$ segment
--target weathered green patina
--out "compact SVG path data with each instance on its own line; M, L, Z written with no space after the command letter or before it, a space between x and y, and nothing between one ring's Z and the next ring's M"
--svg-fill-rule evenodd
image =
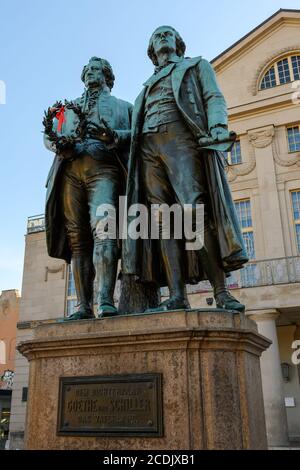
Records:
M78 309L70 319L81 319L93 317L93 282L96 274L98 296L97 300L99 316L117 314L113 299L120 248L117 240L101 240L97 235L97 227L106 215L97 213L102 204L110 204L117 209L119 195L124 193L125 185L125 169L127 162L129 149L132 105L124 101L111 96L110 91L114 83L114 76L110 65L106 60L93 57L84 68L81 77L86 87L82 96L73 102L80 109L84 116L84 123L73 109L66 106L63 118L54 119L52 133L45 134L45 145L56 154L47 182L46 213L46 231L48 252L50 256L72 262L78 305ZM61 116L61 108L56 116ZM82 135L82 125L86 127ZM55 136L51 140L49 134ZM81 129L78 133L79 124Z
M132 137L127 188L128 206L136 203L159 204L166 203L195 204L205 204L205 234L204 247L197 251L184 251L182 240L133 240L129 238L124 241L122 268L125 274L135 274L142 282L155 282L159 285L169 285L170 297L159 309L187 308L188 303L185 291L185 283L195 283L208 278L214 287L214 293L218 307L243 310L244 306L231 296L225 286L225 273L242 268L248 259L225 172L222 152L231 148L233 137L228 131L226 103L217 83L215 74L209 62L201 57L184 58L185 44L177 31L167 25L154 30L149 43L148 54L155 66L155 72L144 84L144 88L135 101L132 120Z

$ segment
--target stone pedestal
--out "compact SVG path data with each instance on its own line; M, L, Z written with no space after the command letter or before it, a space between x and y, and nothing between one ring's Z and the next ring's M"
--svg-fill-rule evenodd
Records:
M145 450L250 449L263 449L267 447L259 355L269 346L270 341L258 334L255 323L241 314L212 309L203 311L198 310L125 316L108 319L46 324L36 328L34 340L21 343L17 349L30 360L30 375L25 442L27 449L98 449L110 450L141 449ZM114 376L129 374L162 374L162 388L163 437L62 436L57 434L59 383L60 377Z

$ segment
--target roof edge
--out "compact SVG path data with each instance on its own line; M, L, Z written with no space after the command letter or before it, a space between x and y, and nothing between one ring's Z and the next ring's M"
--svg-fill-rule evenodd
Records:
M300 9L279 9L273 14L241 38L226 49L210 61L212 64L236 46L241 42L252 34L280 13L284 12L289 13L300 13Z

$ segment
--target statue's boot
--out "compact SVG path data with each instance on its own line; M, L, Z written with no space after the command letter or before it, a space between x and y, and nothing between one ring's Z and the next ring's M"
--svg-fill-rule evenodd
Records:
M118 263L118 254L119 250L115 240L104 240L95 242L94 255L94 264L96 271L97 299L98 301L97 316L101 318L114 316L118 314L117 308L115 307L113 298L116 280Z
M245 310L245 305L244 305L240 302L233 296L231 294L228 290L225 291L220 293L216 295L215 296L216 304L218 308L221 308L229 310L234 310L240 312L244 312Z
M172 239L168 240L160 239L160 251L170 295L170 298L161 303L158 307L147 309L146 312L154 312L170 310L186 309L190 309L190 305L186 294L184 268L184 248L180 240Z
M232 310L242 312L245 310L245 306L232 296L226 287L226 277L223 270L218 263L219 251L217 244L211 230L207 229L205 231L205 246L199 250L199 255L202 266L214 290L214 296L217 308Z
M85 255L77 255L72 258L72 269L76 291L77 297L77 309L73 314L66 318L66 320L78 320L94 318L93 307L93 284L95 273L93 264L91 256Z

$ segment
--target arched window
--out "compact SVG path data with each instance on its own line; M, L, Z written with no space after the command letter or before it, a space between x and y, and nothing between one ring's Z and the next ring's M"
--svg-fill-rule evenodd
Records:
M261 81L259 89L262 90L291 82L296 80L300 80L300 55L293 54L276 61L264 74Z

